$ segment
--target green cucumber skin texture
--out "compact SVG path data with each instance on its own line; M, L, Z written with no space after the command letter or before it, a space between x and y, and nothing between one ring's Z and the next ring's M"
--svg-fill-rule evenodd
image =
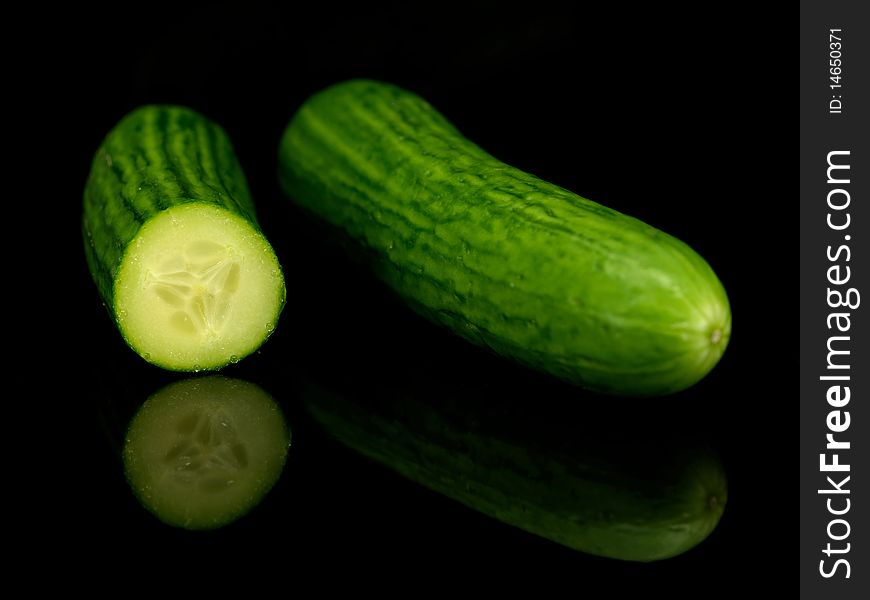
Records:
M124 117L107 136L97 150L84 191L83 230L87 262L102 298L108 307L114 307L114 282L125 251L142 226L161 211L177 205L192 202L217 205L238 214L257 226L255 211L245 177L228 137L221 127L195 111L181 106L147 105L136 109Z
M435 393L379 387L376 397L359 398L352 392L340 392L307 378L300 394L309 413L340 443L415 482L490 517L581 552L626 561L650 562L678 556L703 542L717 526L727 503L727 479L720 460L704 445L686 440L683 448L659 439L653 431L617 443L588 426L579 437L551 413L551 422L530 416L534 409L506 416L492 409L503 404L497 400L491 403L481 391L444 390L434 381Z
M725 290L708 263L684 243L648 225L502 163L468 140L422 98L392 85L368 80L354 80L329 87L308 99L290 121L279 147L279 179L286 194L303 208L341 230L365 248L378 275L417 311L469 340L519 362L590 389L608 393L641 396L667 394L687 388L705 376L718 361L730 337L731 315Z

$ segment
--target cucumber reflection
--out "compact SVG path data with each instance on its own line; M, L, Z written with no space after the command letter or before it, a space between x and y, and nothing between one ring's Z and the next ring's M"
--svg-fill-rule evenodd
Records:
M579 409L577 403L512 401L507 397L492 397L485 386L456 386L448 390L435 379L424 389L401 391L382 382L367 398L359 386L340 391L308 377L301 393L309 413L339 442L410 479L495 519L583 552L622 560L653 561L681 554L704 540L718 524L726 503L727 487L723 466L704 443L676 439L654 421L603 421L594 409Z
M261 387L248 382L217 376L188 379L168 385L151 396L135 414L127 431L123 452L124 467L128 482L140 502L160 520L170 525L192 530L215 529L238 519L259 503L280 477L290 443L291 432L278 405Z

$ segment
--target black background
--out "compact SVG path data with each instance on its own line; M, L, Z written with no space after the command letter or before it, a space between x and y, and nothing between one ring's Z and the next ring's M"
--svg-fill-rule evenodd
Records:
M783 559L797 552L796 462L790 458L796 438L797 309L796 210L782 170L794 120L783 98L789 85L782 24L745 11L687 14L685 8L534 4L518 10L494 2L452 7L445 5L324 6L314 9L233 3L168 7L152 4L130 11L59 12L31 41L57 49L37 86L49 108L52 149L43 155L53 166L42 185L50 190L61 262L42 312L64 308L39 343L40 365L60 364L37 382L53 391L35 395L41 419L58 414L48 453L54 475L36 474L43 486L24 502L39 507L23 557L161 578L171 570L254 572L288 582L315 574L325 586L345 581L382 591L406 575L416 577L417 589L462 575L489 586L523 580L571 585L569 593L604 584L614 591L660 591L688 596L784 589ZM720 364L704 381L682 395L639 402L584 394L494 359L422 321L330 248L279 192L275 174L278 136L304 98L332 82L359 76L383 79L421 93L471 139L506 162L658 227L686 241L712 264L730 295L734 324L731 343ZM93 153L106 132L130 109L147 102L185 103L225 126L248 177L263 228L283 263L290 297L276 333L260 351L225 373L258 382L283 404L295 438L283 479L263 504L243 521L217 533L194 535L165 528L139 507L126 486L114 446L123 434L123 421L150 393L180 376L151 368L126 349L103 309L84 262L79 226L82 191ZM686 431L701 432L719 449L729 476L729 503L718 530L696 550L662 563L632 564L585 556L491 520L404 480L331 441L312 423L294 395L296 372L330 362L336 378L346 382L362 370L388 374L391 364L407 373L417 351L429 374L461 363L508 382L499 391L546 405L548 393L586 403L602 428L618 426L628 413L659 411Z

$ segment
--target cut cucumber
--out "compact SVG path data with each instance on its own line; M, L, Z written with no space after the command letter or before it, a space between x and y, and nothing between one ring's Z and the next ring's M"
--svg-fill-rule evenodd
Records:
M283 469L291 435L280 408L265 391L252 383L216 376L186 380L169 385L150 397L135 415L128 429L123 454L127 480L140 502L160 520L170 525L193 530L215 529L236 520L258 504L277 481Z
M183 107L147 106L128 114L110 133L97 152L85 190L83 227L88 264L105 302L127 343L147 361L171 370L188 371L218 369L255 351L273 331L286 297L282 271L271 246L259 230L246 182L225 132L204 117Z

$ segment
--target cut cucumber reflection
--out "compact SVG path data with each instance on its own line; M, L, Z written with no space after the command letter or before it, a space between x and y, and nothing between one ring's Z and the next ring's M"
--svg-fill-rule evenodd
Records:
M128 429L123 454L126 476L134 492L144 506L163 522L173 526L194 530L216 529L238 519L258 504L278 480L283 468L291 436L290 430L277 403L261 388L251 383L219 376L185 380L166 386L149 398L135 415Z
M437 383L411 391L380 386L376 395L363 399L354 391L341 392L309 380L302 396L311 415L338 441L409 479L491 517L584 553L628 561L654 561L679 555L702 542L717 527L727 499L727 481L721 464L704 443L675 439L654 421L633 424L578 410L576 402L526 405L520 402L509 408L507 399L478 393L484 388L440 388Z

